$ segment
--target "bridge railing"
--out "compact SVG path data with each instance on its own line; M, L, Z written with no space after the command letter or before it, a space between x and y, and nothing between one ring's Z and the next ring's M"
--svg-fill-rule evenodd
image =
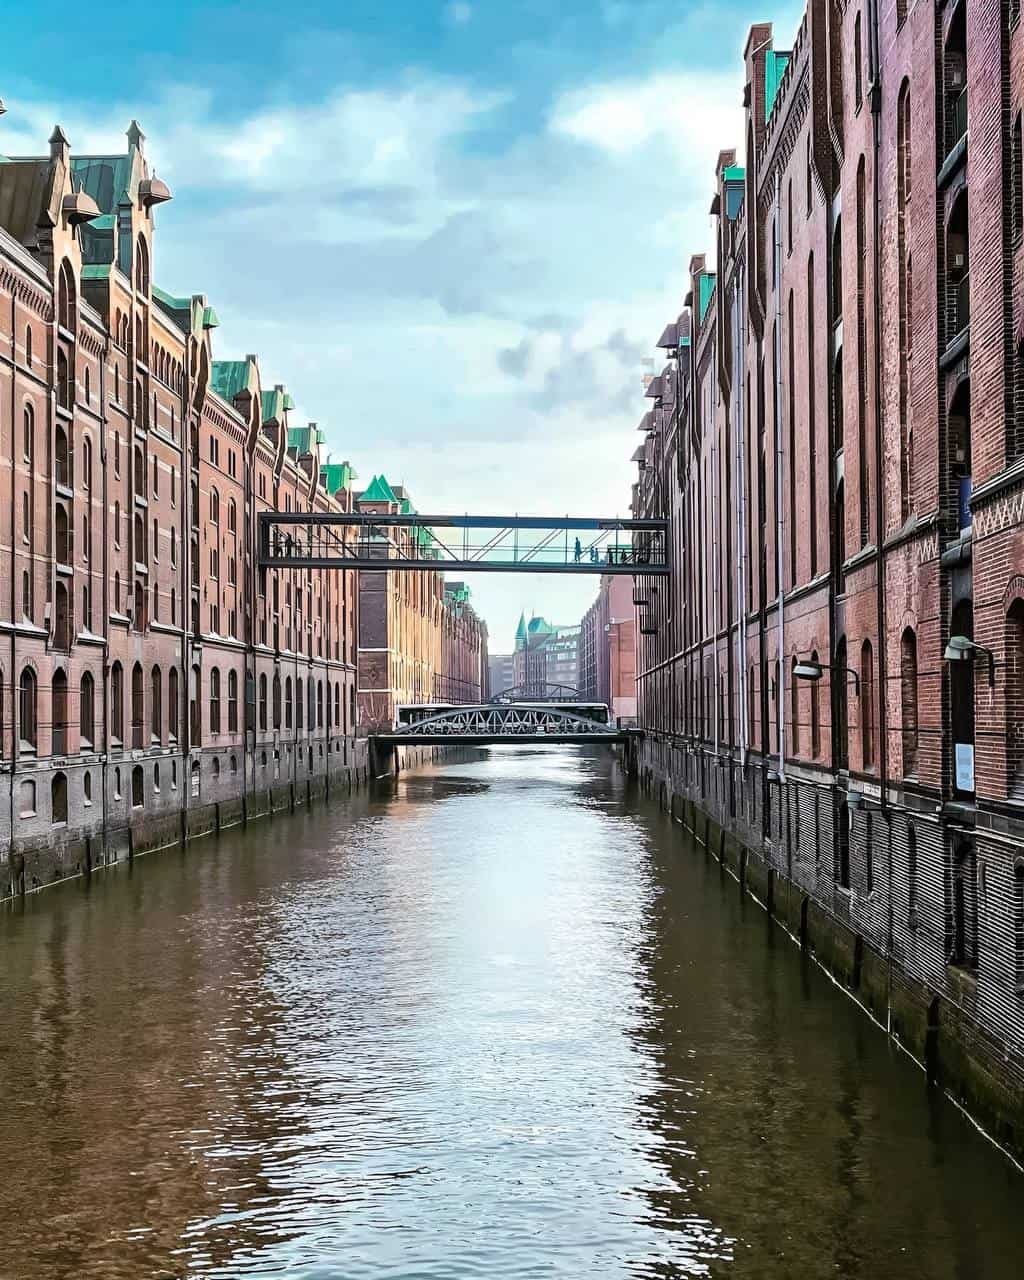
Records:
M536 572L665 575L668 571L668 521L657 519L609 519L502 516L386 515L363 513L300 513L264 512L259 514L258 550L260 568L345 568L480 572Z

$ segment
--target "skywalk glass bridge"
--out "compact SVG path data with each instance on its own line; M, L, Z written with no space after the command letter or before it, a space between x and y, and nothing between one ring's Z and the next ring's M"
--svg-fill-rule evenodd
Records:
M476 572L512 572L664 576L668 574L668 520L405 514L263 512L258 515L258 563L261 568L400 570Z

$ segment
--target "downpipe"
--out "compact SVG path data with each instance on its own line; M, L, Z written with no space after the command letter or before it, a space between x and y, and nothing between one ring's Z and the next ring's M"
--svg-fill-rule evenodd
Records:
M782 440L782 394L781 379L782 357L781 324L782 317L781 294L782 235L781 228L781 174L776 168L774 204L774 270L775 316L773 340L774 425L776 449L776 558L777 594L777 745L780 788L785 781L785 740L786 681L783 554L784 550L783 489L784 454Z

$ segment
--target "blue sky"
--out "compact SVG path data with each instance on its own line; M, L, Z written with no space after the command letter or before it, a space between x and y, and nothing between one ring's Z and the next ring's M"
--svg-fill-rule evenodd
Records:
M680 311L689 256L711 248L709 209L716 153L739 142L743 42L751 21L773 19L781 47L794 31L799 10L633 0L413 3L185 3L173 6L112 3L49 11L22 5L5 13L0 152L40 152L58 120L77 151L121 148L128 119L139 118L151 162L175 195L159 212L154 277L168 291L207 293L221 316L215 351L222 359L257 351L265 381L287 383L303 417L320 422L334 456L351 458L364 482L378 471L408 486L421 510L627 515L643 365L664 322ZM560 622L576 622L593 597L595 580L479 576L471 583L497 651L508 648L521 607Z

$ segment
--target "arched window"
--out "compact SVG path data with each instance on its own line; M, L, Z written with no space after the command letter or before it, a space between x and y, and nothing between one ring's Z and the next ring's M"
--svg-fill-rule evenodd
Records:
M792 658L790 685L791 707L791 715L792 727L791 734L792 750L791 754L795 756L800 754L800 683L794 673L797 665L797 657Z
M861 656L860 687L860 722L862 753L862 765L865 770L872 769L875 763L875 709L873 652L871 642L867 640L862 643Z
M70 602L67 588L63 580L59 580L56 585L54 599L54 622L53 643L55 648L64 651L70 649L71 634Z
M909 626L903 633L901 640L901 696L903 773L905 777L915 776L917 771L918 743L918 667L916 635Z
M273 728L278 731L281 727L281 682L279 674L275 673L273 680L272 693L272 700Z
M228 732L237 732L238 726L238 678L236 670L230 670L228 674Z
M162 675L159 666L153 666L151 673L151 742L156 743L161 742L163 726L162 721Z
M61 407L71 409L73 402L73 385L68 357L64 349L60 348L57 353L56 366L56 387L58 403Z
M93 676L87 671L81 676L79 698L80 722L79 726L80 740L80 749L85 750L89 749L93 746L95 737L94 730L95 700Z
M285 720L284 725L285 729L291 729L293 721L293 689L290 675L285 682L285 693L284 710Z
M340 708L340 683L336 683L334 689L334 725L336 730L339 726L341 717Z
M70 263L65 259L61 264L58 283L58 319L60 326L69 331L74 331L76 319L76 289L74 276Z
M91 404L91 377L89 368L87 366L84 371L84 396L86 404Z
M221 720L220 701L221 703L220 670L215 666L210 673L210 698L209 711L210 729L212 733L219 733Z
M175 743L178 737L179 721L179 697L178 674L176 667L171 666L168 675L168 736L170 742Z
M323 728L324 720L324 711L323 684L322 680L318 680L316 690L317 728Z
M32 464L34 460L34 414L31 406L26 406L23 415L23 456L26 463Z
M189 709L190 725L190 737L192 745L199 745L201 741L201 724L200 707L201 685L201 672L198 665L193 665L192 672L192 680Z
M55 511L54 532L54 551L57 562L62 565L69 565L71 561L71 535L68 514L66 509L62 503L58 501Z
M820 680L812 680L810 694L811 709L811 754L813 759L818 759L821 754L820 688ZM816 665L819 661L816 649L811 656L811 663Z
M160 767L159 762L155 762L153 766L153 790L158 793L160 790Z
M1016 799L1024 797L1024 599L1017 599L1008 612L1005 625L1005 719L1007 782L1007 794Z
M137 291L145 295L149 293L149 256L148 247L144 237L141 233L137 238L136 253L135 286Z
M19 735L21 750L34 750L37 746L37 683L35 673L32 668L26 667L21 674L19 690Z
M952 862L952 935L950 940L949 959L950 963L972 968L976 962L977 916L977 857L973 841L967 838L960 838L955 841Z
M26 366L31 370L33 362L33 342L31 326L26 326L25 335L25 354Z
M229 532L236 533L237 519L236 505L233 498L229 499L227 511L227 523Z
M131 705L132 739L132 748L139 749L143 747L144 717L144 704L143 671L141 664L137 662L133 665L132 676Z
M216 488L212 488L210 495L210 516L211 522L215 525L219 525L219 495Z
M258 705L259 715L259 728L264 732L267 728L267 700L268 694L266 673L260 675L259 680L259 701Z
M115 661L111 669L111 737L117 741L119 746L123 736L123 670L120 662Z
M299 677L296 682L296 728L301 731L304 727L304 696L303 680Z
M52 702L51 707L52 728L51 745L52 755L62 755L67 752L68 682L66 673L59 669L53 676L51 691Z
M132 769L131 782L131 804L133 808L139 808L143 806L144 800L144 775L142 765L137 765Z
M51 821L53 825L66 823L68 819L67 775L62 772L58 772L53 775L51 783Z

